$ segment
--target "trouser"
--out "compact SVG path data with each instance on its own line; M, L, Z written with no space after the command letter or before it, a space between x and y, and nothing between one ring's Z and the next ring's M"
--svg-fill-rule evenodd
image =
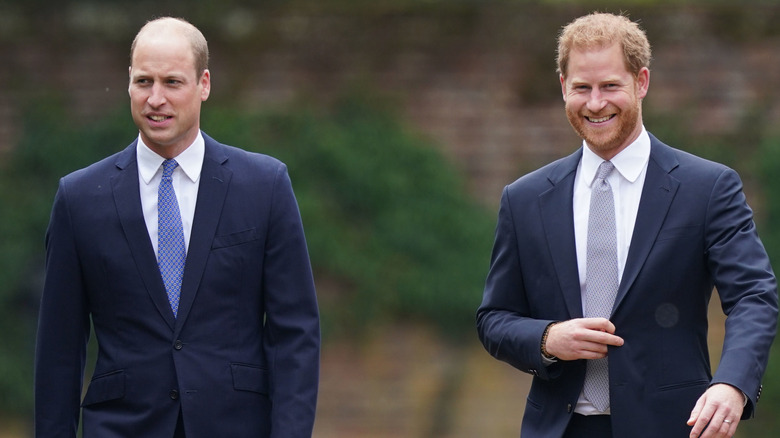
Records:
M612 433L611 420L609 415L595 415L585 416L575 413L570 421L563 438L612 438Z

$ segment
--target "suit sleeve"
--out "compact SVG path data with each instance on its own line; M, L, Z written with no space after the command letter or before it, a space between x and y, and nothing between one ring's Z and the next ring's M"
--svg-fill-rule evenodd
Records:
M286 167L281 165L276 175L264 267L264 289L266 305L266 328L263 342L271 370L272 438L310 438L313 427L317 398L319 373L320 335L318 308L312 273L301 218Z
M49 226L46 235L46 257L45 280L39 315L34 375L35 411L35 436L43 438L76 438L87 343L89 335L89 321L79 259L67 198L65 184L61 181L54 203Z
M742 390L749 399L742 418L751 418L760 392L762 375L766 369L770 347L775 335L778 315L777 285L767 254L758 236L751 211L746 202L739 177L733 170L728 169L723 172L715 183L710 199L706 228L708 263L727 318L722 356L712 383L728 383Z
M548 367L544 366L540 349L543 332L551 320L531 318L525 290L515 223L510 202L509 190L505 188L502 195L489 271L483 295L483 301L477 312L477 329L479 337L487 351L497 359L508 363L521 371L546 379L554 377L558 368L555 364Z

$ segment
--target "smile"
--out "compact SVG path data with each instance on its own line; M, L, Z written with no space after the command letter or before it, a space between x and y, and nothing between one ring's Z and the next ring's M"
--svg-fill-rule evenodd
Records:
M594 123L603 123L612 119L616 115L612 114L614 115L610 115L599 118L585 117L589 122Z
M170 118L169 116L155 115L149 115L148 118L156 122L162 122Z

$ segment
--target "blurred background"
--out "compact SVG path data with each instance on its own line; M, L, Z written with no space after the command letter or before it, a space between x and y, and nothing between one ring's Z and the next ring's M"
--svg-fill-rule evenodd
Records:
M668 144L723 162L740 171L762 237L775 263L780 259L780 47L780 7L769 1L655 0L592 1L454 0L272 0L249 2L222 0L166 2L110 0L0 0L0 438L32 437L32 368L37 311L43 276L45 230L58 178L127 146L137 134L129 114L127 71L131 38L148 19L164 15L182 16L203 30L211 49L212 94L203 111L202 129L220 141L278 157L288 164L302 213L316 279L324 333L321 394L315 433L316 438L449 438L518 436L530 377L489 357L477 340L473 321L488 267L500 189L523 174L576 149L580 143L566 121L554 62L557 33L562 25L590 11L626 12L646 29L654 51L651 88L644 105L645 125ZM774 349L756 419L741 424L739 437L777 437L780 429L780 347ZM711 354L714 367L718 363L723 321L716 295L712 302Z

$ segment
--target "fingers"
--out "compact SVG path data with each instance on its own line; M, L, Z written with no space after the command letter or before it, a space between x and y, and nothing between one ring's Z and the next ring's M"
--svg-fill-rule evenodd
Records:
M728 437L732 437L736 433L737 425L739 422L739 418L731 419L726 418L722 422L719 429L720 436ZM717 434L712 436L718 436Z
M722 384L715 384L708 389L699 399L693 409L687 424L693 427L690 434L690 438L713 438L732 437L736 431L742 412L743 395L739 390L731 386Z
M700 418L701 412L705 404L706 397L706 393L697 400L695 405L687 422L688 426L694 426L691 437L696 436L700 433L703 427L696 427L696 423L698 422ZM707 418L707 422L710 420ZM696 435L693 435L695 431Z
M690 435L690 438L728 438L733 436L736 432L737 426L739 422L738 418L732 419L726 418L722 415L716 415L709 421L705 415L698 416Z
M583 318L579 320L583 325L583 326L591 329L600 331L612 334L614 334L616 329L613 323L609 320L605 318Z
M610 321L604 318L580 318L561 322L551 327L545 345L548 352L563 360L588 359L597 359L605 357L608 351L608 346L623 346L623 339L618 336L614 335L615 327Z
M624 340L620 337L612 334L604 333L598 333L594 335L594 341L605 346L609 345L618 347L624 345Z
M614 335L616 328L612 322L604 318L584 318L575 320L580 326L580 330L573 334L578 340L589 343L596 344L600 346L594 350L606 354L608 345L617 346L622 346L624 342L621 337Z

